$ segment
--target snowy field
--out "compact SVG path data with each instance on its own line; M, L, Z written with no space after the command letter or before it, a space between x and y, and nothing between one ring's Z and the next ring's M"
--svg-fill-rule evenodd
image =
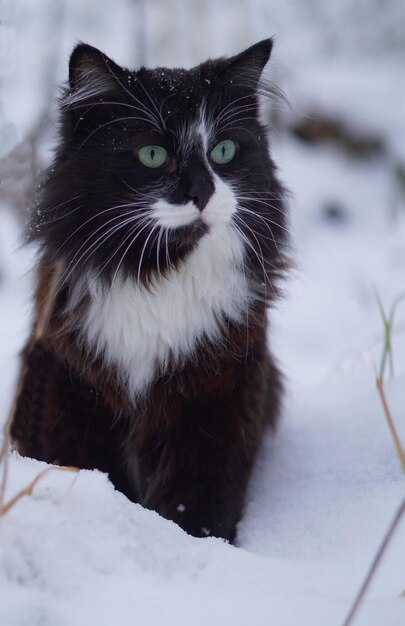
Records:
M147 3L147 60L152 63L189 59L187 66L211 54L234 52L262 37L277 33L277 46L272 72L292 102L294 111L276 111L283 121L272 134L273 155L289 188L296 263L278 307L269 313L272 345L286 377L286 396L278 434L267 438L251 482L245 514L239 526L236 548L216 539L193 539L171 522L126 500L100 472L50 472L0 519L0 626L141 626L170 625L340 626L405 493L405 481L374 382L385 340L376 291L387 310L405 288L405 216L404 185L397 173L405 163L405 45L400 35L405 19L404 4L390 0L383 12L379 2L355 3L308 2L307 13L298 0L241 2L218 2L207 2L200 31L210 33L210 47L186 39L176 47L165 38L163 23L172 12L174 34L187 27L197 3L170 0L159 13L160 2ZM126 64L136 51L131 39L118 34L136 14L130 1L120 0L111 21L94 19L94 10L108 14L107 0L66 3L63 28L45 38L54 17L50 0L0 2L0 158L29 135L40 113L52 38L60 40L54 80L63 80L69 50L78 38L100 46L118 61ZM34 251L20 247L21 228L5 193L0 198L0 421L4 423L12 400L20 350L28 333ZM405 523L402 519L353 625L358 626L405 626ZM356 135L379 137L385 145L381 155L356 159L334 142L306 144L285 129L317 113L337 119ZM393 333L394 375L386 377L386 396L404 447L405 441L405 301L398 306ZM6 502L31 482L47 465L14 455L10 458ZM47 163L52 139L47 136L39 147L39 163Z

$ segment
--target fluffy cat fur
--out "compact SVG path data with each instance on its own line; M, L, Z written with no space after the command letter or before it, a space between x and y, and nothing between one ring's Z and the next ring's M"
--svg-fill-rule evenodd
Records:
M43 182L30 225L30 239L40 242L33 332L24 351L15 413L10 430L20 452L52 463L102 469L129 498L161 513L195 536L213 535L233 541L242 511L248 480L267 425L275 425L281 397L281 380L266 343L266 309L276 296L278 280L285 270L286 218L283 194L269 150L268 135L260 117L259 96L270 93L261 76L271 54L272 40L265 40L234 57L208 61L192 69L142 68L132 71L121 67L95 48L80 43L71 54L69 84L61 97L60 140L53 164ZM139 155L146 145L151 159L163 148L166 159L160 166L146 166ZM236 151L228 162L220 162L229 146ZM220 158L212 150L220 144Z

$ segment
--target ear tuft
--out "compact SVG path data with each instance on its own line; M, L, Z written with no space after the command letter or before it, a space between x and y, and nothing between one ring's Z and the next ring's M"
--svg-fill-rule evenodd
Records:
M261 73L266 65L270 57L273 46L273 38L267 38L253 45L235 57L233 62L240 63L245 63L252 68L256 68Z
M79 105L118 91L122 83L124 70L107 56L99 50L87 44L81 43L76 46L71 55L69 65L69 88L64 94L61 100L62 107L66 110L75 108Z
M69 83L71 88L77 88L89 83L92 77L104 77L105 80L113 80L114 71L119 68L113 61L98 49L85 43L79 43L74 49L71 55L69 63Z
M241 79L247 84L250 84L252 88L256 87L259 81L263 71L270 57L273 46L273 38L268 38L257 43L235 56L230 58L222 74L233 76L237 75Z

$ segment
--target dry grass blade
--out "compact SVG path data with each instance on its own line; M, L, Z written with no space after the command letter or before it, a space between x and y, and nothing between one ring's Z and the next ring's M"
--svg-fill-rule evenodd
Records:
M384 346L381 361L379 374L378 378L382 381L384 378L385 371L387 359L388 355L390 358L390 367L391 375L393 375L393 360L392 353L391 330L391 325L387 317L381 300L378 293L376 293L377 300L383 322L384 328Z
M400 441L395 425L386 397L384 387L384 378L387 359L389 356L391 376L393 373L392 338L392 329L395 315L398 305L405 300L405 293L401 293L396 299L392 306L388 318L385 312L384 307L378 294L376 294L377 299L384 325L384 345L379 374L376 379L377 388L382 404L387 421L402 468L405 474L405 454Z
M8 426L7 424L4 430L3 439L0 451L0 470L1 474L0 485L0 508L3 504L5 491L7 482L8 472L8 461L9 443Z
M0 485L0 510L3 505L8 476L9 454L11 445L10 436L10 428L14 415L16 409L17 401L23 382L25 372L22 367L17 385L11 408L3 430L3 439L0 451L0 470L1 474Z
M392 342L392 331L395 315L399 304L405 300L405 292L400 293L394 301L391 307L389 315L387 316L378 293L376 291L376 297L380 311L384 326L384 345L379 374L380 381L383 381L385 372L386 364L388 356L390 361L390 369L391 377L393 374L393 365Z
M391 375L393 375L392 336L392 328L396 310L399 303L405 300L405 293L401 293L394 302L391 308L389 316L387 317L379 295L375 293L383 321L384 327L384 346L379 373L376 377L376 382L377 388L382 404L389 428L402 468L405 474L405 454L401 444L387 400L384 388L384 377L388 356L389 358ZM351 626L359 608L362 602L374 576L381 562L385 552L394 534L405 511L405 499L404 499L395 516L372 562L367 573L364 581L342 626Z
M38 474L32 482L13 497L10 501L5 504L4 500L8 474L9 454L11 440L10 439L10 427L12 422L23 383L25 374L25 369L21 368L11 409L4 428L4 432L3 441L0 450L0 470L2 474L0 482L0 517L4 516L22 497L31 495L35 487L40 480L51 471L62 471L79 472L79 468L63 466L56 466L48 467ZM48 293L36 322L34 335L32 341L34 342L40 340L43 336L47 328L53 309L57 292L57 288L64 265L62 260L55 264L54 272Z
M395 426L390 409L388 405L387 400L385 394L383 382L378 376L376 382L376 383L383 407L384 411L391 434L393 439L397 454L401 463L402 469L405 474L405 454L403 449Z
M343 624L342 626L351 626L361 604L384 555L389 544L405 512L405 499L404 499L395 516L378 550L368 571L364 581Z
M31 483L15 495L9 502L5 504L0 507L0 517L4 516L22 497L32 495L33 490L39 481L40 482L49 472L56 471L67 471L76 473L80 471L79 468L74 467L62 466L53 466L45 469L37 475Z
M0 450L0 470L1 474L0 483L0 512L4 504L4 498L8 474L8 455L10 448L10 428L15 412L19 396L23 385L26 368L22 367L18 379L11 409L3 431L3 441ZM64 267L64 261L58 261L55 265L53 274L49 289L38 317L35 326L34 335L32 341L35 342L42 338L47 328L54 307L58 284Z

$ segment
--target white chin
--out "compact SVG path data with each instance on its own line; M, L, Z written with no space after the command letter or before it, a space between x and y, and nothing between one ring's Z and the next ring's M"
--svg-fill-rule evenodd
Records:
M155 220L158 226L169 229L175 229L192 225L200 219L209 227L223 226L230 223L237 206L237 199L231 186L214 174L215 190L202 212L198 209L192 201L181 205L172 204L163 200L159 200L151 206L152 216Z
M152 205L152 217L156 220L156 224L161 227L169 229L175 229L191 225L197 221L200 217L200 211L191 201L185 205L174 205L162 200L160 200Z

